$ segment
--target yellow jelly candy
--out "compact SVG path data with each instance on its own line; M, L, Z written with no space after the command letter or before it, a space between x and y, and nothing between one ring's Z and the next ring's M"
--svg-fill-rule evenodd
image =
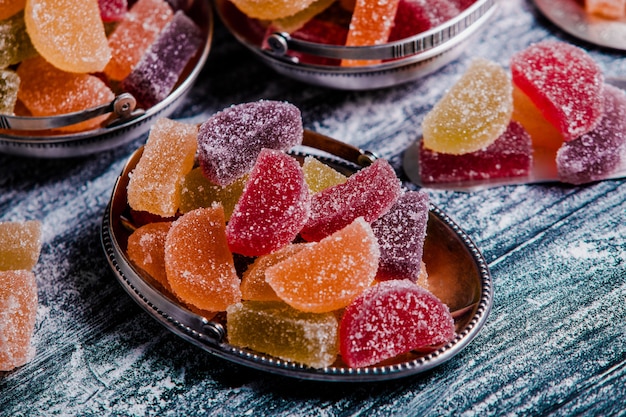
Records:
M32 220L23 222L0 222L0 271L13 270L31 270L37 262L40 254L41 246L41 222Z
M316 0L304 9L293 15L272 21L271 25L275 30L275 31L291 33L301 28L314 17L330 7L336 0Z
M248 176L246 175L225 186L215 184L208 180L204 175L201 167L196 167L189 172L185 177L182 184L180 194L180 212L185 213L198 208L205 207L210 207L215 203L219 203L223 206L226 219L228 222L238 200L242 193Z
M346 182L347 177L313 157L306 157L302 167L306 183L312 193L316 193L332 186Z
M305 9L312 4L316 0L231 0L237 7L241 11L249 17L266 20L273 20L293 15Z
M181 183L186 174L192 169L197 145L197 129L195 125L187 124L165 118L157 119L155 124L151 129L142 155L130 178L127 190L128 205L135 210L144 211L164 217L174 216L179 208Z
M24 15L27 31L36 50L48 61L62 70L70 72L85 73L102 71L111 57L111 51L109 47L97 0L27 0Z
M478 58L473 60L467 71L452 87L425 117L423 123L423 144L425 148L438 152L458 155L477 151L490 145L505 131L510 121L513 107L512 90L512 83L506 71L499 65L485 59Z

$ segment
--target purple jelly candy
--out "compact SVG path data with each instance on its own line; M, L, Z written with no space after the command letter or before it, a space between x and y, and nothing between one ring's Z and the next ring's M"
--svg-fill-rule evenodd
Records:
M558 151L556 159L559 177L561 181L576 184L580 184L603 179L609 174L626 168L626 95L624 91L610 85L604 85L604 114L597 126L592 130L574 140L564 143Z
M481 150L461 155L446 154L435 152L420 146L419 155L420 175L423 183L449 183L463 181L517 177L529 175L532 162L532 145L530 136L520 124L513 121L508 126L506 131L491 145Z
M202 30L187 16L181 11L177 11L173 18L164 28L155 41L148 49L132 72L122 81L122 88L133 95L143 107L149 108L165 99L170 93L178 81L189 61L197 52L203 42Z
M409 279L416 283L420 273L424 242L428 218L429 206L429 199L426 193L419 191L407 191L399 197L396 202L387 213L372 223L372 229L378 241L381 253L377 275L379 281L395 279Z
M290 103L264 100L247 103L232 106L214 115L201 125L198 136L198 156L204 175L215 184L227 185L251 170L259 154L263 148L286 151L294 146L302 143L303 133L302 120L300 110Z
M311 216L301 232L301 236L307 241L318 241L347 226L358 217L363 217L368 222L372 222L389 211L401 193L401 185L393 169L385 159L378 159L371 165L348 178L346 182L323 190L313 195L311 199Z

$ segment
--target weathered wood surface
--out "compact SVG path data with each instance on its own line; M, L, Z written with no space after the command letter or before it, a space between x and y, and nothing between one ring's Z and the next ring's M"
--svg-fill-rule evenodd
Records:
M582 187L556 185L507 187L469 194L429 190L432 200L458 222L479 246L490 266L495 285L495 303L488 321L479 336L453 360L424 374L385 383L343 384L306 382L262 373L224 362L183 341L152 319L129 298L109 270L100 245L99 226L114 183L128 155L144 141L145 136L126 146L91 157L51 161L0 155L0 221L38 219L43 222L43 250L36 270L40 300L34 342L37 352L33 361L18 370L0 375L0 414L4 416L49 415L190 415L367 416L410 415L625 415L626 401L626 180L608 181ZM231 104L265 98L291 101L301 108L306 127L380 153L400 169L401 154L419 134L423 115L464 70L473 56L482 56L506 65L511 54L538 40L561 39L587 47L608 75L626 75L626 59L623 53L598 49L565 36L543 19L526 0L502 0L499 12L462 57L436 74L397 88L366 92L340 92L304 85L277 75L259 63L218 24L211 56L192 94L173 117L196 122Z

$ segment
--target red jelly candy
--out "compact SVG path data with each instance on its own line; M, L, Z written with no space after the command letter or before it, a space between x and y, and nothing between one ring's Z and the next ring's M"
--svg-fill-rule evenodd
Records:
M271 252L293 241L309 216L310 200L308 188L301 167L295 159L280 151L263 148L251 172L243 192L232 214L227 227L228 244L232 252L248 256L260 256Z
M351 367L365 367L413 350L446 343L454 337L454 322L447 306L432 294L409 280L393 280L382 282L367 289L347 307L341 321L339 334L341 355L344 362Z
M249 171L253 166L262 148L281 150L287 150L302 142L303 128L300 110L290 103L264 100L254 102L241 104L230 107L214 115L201 125L198 136L198 158L206 177L215 184L228 185Z
M456 4L448 0L439 0L435 1L427 0L400 0L392 29L389 38L389 42L391 42L406 38L431 29L458 15L460 11Z
M372 222L387 212L396 201L401 193L401 185L393 169L385 159L378 159L373 164L351 176L346 182L323 190L313 195L311 199L311 214L308 221L301 231L301 236L307 241L318 241L347 226L358 217L362 217L368 222Z
M518 177L529 175L532 161L532 145L530 136L518 122L511 122L504 133L493 143L482 150L460 155L456 155L440 153L427 149L421 143L419 158L420 175L423 183L447 183L485 179Z
M420 275L424 241L428 219L429 203L428 195L424 192L408 191L399 197L388 213L372 223L372 229L378 241L381 254L376 279L380 281L395 279L409 279L416 283Z
M101 15L103 22L114 22L122 20L126 14L128 9L128 0L98 0L99 7Z
M554 125L563 135L565 141L572 140L592 129L601 118L603 111L602 95L603 77L601 69L585 51L568 43L553 41L545 41L533 45L514 55L511 60L512 82L528 96L548 121Z

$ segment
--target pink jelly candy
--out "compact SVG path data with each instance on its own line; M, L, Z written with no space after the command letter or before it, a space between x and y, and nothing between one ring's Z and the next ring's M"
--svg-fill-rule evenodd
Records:
M255 163L258 155L263 148L282 150L286 150L302 142L303 132L302 120L300 110L290 103L265 100L241 104L232 106L214 115L201 125L198 136L198 157L205 176L215 184L228 185L249 171Z
M591 131L574 140L564 143L557 153L556 161L559 176L562 181L575 184L579 184L603 179L609 174L626 168L626 95L624 91L610 85L604 85L604 116L596 127Z
M389 38L389 42L391 42L406 38L431 29L458 15L460 11L456 4L449 0L438 0L434 1L426 0L400 0L392 29Z
M376 278L380 281L395 279L408 279L416 283L420 275L424 241L427 226L429 207L429 199L427 193L416 191L407 191L399 197L397 201L386 214L372 223L372 229L378 241L381 254Z
M532 147L531 138L524 128L519 123L511 121L506 130L494 143L481 150L461 155L456 155L440 153L427 149L421 144L419 152L419 159L420 175L423 183L451 183L455 182L488 179L517 177L529 175L532 163Z
M393 280L382 282L366 290L347 307L341 321L339 334L341 356L344 362L351 367L365 367L413 350L446 343L454 337L454 322L447 306L431 293L408 280Z
M575 46L563 42L553 41L543 41L515 54L511 59L512 82L528 96L548 121L554 125L562 134L565 141L572 140L592 129L601 118L603 111L602 91L603 87L603 75L601 69L585 51Z
M301 236L307 241L318 241L343 228L359 217L363 217L368 222L372 222L387 212L396 201L401 193L401 185L391 165L385 159L378 159L371 165L348 178L346 182L323 190L313 195L311 199L311 214L308 221L301 231Z
M310 204L309 192L301 167L295 159L280 151L267 149L263 149L260 153L240 198L234 210L227 227L228 244L232 252L248 256L260 256L271 252L293 241L309 216Z
M126 14L128 7L128 0L98 0L101 16L103 22L114 22L122 20Z
M149 108L165 99L170 93L178 81L187 64L199 49L203 41L202 30L188 17L181 11L177 11L173 18L165 27L156 40L148 49L129 75L122 81L122 88L133 95L144 108Z

